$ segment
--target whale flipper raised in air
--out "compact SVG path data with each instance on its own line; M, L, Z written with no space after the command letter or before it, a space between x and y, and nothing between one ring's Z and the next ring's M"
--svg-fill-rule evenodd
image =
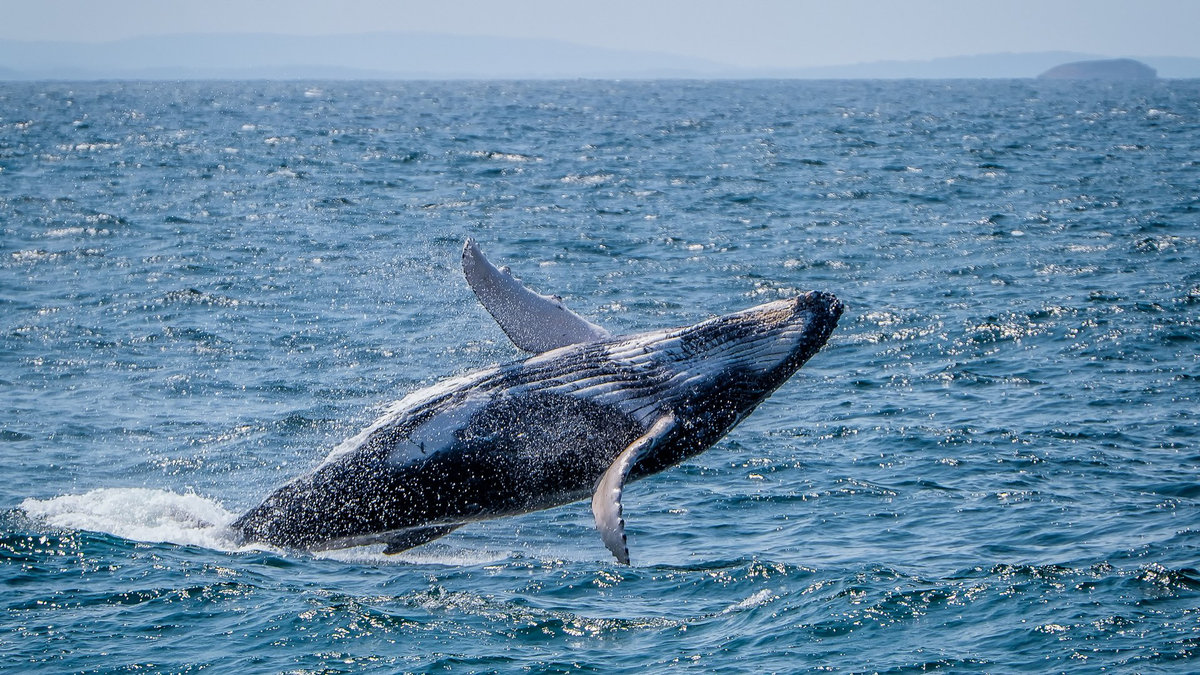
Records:
M467 281L480 301L515 345L523 350L538 353L569 345L602 340L609 337L608 331L573 313L558 298L539 294L526 287L506 268L496 268L484 255L474 239L468 238L463 249L462 264Z

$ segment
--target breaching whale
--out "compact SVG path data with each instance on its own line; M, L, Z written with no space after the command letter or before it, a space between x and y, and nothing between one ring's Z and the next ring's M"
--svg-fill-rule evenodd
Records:
M537 354L525 360L472 372L407 395L364 431L340 445L314 470L282 486L231 525L240 540L314 551L385 542L385 553L396 553L441 537L467 523L550 508L589 497L602 541L621 563L629 564L621 501L625 483L659 472L711 447L823 347L844 308L831 293L809 292L684 327L617 337L568 310L559 299L532 292L507 270L490 264L474 240L467 239L461 260L470 287L517 347Z

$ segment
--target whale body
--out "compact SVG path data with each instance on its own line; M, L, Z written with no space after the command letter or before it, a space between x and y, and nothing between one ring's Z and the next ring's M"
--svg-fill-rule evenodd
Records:
M571 312L557 299L530 291L508 272L489 263L473 240L468 240L462 257L467 278L476 295L518 347L538 353L522 361L471 372L408 395L364 431L341 445L316 469L282 486L231 525L241 540L313 551L384 542L386 553L396 553L435 539L467 523L550 508L590 497L602 540L620 562L629 563L621 501L625 483L666 469L711 447L799 369L827 340L844 308L829 293L811 292L684 327L616 337Z

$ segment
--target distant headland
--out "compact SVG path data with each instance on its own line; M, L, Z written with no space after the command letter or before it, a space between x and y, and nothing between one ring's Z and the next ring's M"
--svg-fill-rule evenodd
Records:
M1154 68L1134 59L1123 58L1107 60L1092 60L1067 63L1053 67L1039 75L1039 79L1082 79L1105 80L1154 80L1157 76L1157 72Z

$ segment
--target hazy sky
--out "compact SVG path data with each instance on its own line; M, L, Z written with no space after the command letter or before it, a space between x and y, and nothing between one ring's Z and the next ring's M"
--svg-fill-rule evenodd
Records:
M797 67L888 60L915 60L986 53L1064 50L1111 56L1200 56L1200 0L825 0L818 2L795 0L428 0L424 2L367 0L0 0L0 39L102 41L142 35L209 32L259 32L310 34L398 31L550 38L594 46L667 52L751 67Z

